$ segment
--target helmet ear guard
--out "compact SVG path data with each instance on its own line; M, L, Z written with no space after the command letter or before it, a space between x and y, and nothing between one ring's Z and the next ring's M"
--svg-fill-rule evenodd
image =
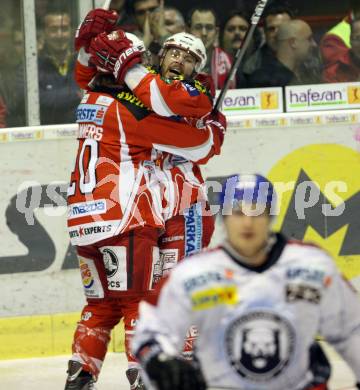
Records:
M127 38L131 41L132 41L133 45L138 51L142 53L142 65L147 66L151 65L151 53L145 46L144 42L140 39L134 34L127 32L125 34Z
M207 59L206 50L204 45L201 39L194 36L194 35L184 32L174 34L166 39L159 54L160 58L160 63L161 65L164 56L169 48L174 47L181 49L188 52L194 56L197 60L195 67L195 72L198 73L205 67Z
M131 33L127 32L125 34L128 39L132 42L134 48L135 47L138 51L142 52L145 52L146 50L146 48L144 42L135 35Z

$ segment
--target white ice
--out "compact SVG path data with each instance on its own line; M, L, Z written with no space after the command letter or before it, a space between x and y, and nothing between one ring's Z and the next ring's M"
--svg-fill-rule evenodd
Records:
M69 356L59 356L57 357L10 360L0 360L0 390L64 390L65 374L67 363ZM126 359L124 353L108 353L97 386L98 390L129 390L129 385L125 376L125 371L127 367ZM354 376L346 365L333 351L326 347L326 351L331 360L333 367L333 373L330 384L330 390L350 390L354 389Z

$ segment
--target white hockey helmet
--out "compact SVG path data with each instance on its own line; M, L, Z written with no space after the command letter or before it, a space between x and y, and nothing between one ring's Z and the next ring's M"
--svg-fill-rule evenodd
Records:
M151 66L152 62L152 58L151 53L145 46L144 42L134 34L127 32L125 34L127 38L131 41L132 41L134 47L136 47L142 54L142 64L145 66Z
M141 52L145 52L146 50L144 42L140 39L134 34L127 32L125 34L127 38L131 41L132 41L134 47L135 47Z
M189 33L184 32L180 32L173 35L167 38L164 43L162 49L161 56L165 54L167 49L173 47L179 48L188 52L194 56L198 60L195 66L195 70L198 74L205 67L207 59L206 50L202 40Z

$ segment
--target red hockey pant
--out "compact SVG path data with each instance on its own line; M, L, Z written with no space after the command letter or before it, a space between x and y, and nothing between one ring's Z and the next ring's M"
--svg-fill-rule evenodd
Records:
M167 221L165 233L159 237L159 232L155 229L146 227L84 247L76 247L79 257L94 262L98 276L99 281L103 290L103 297L87 296L87 304L83 309L80 321L75 332L73 344L73 360L81 361L85 370L90 372L97 378L107 351L111 331L123 318L125 327L125 350L130 367L136 364L135 358L131 354L129 345L136 323L139 301L154 293L152 289L161 277L167 274L172 267L185 256L195 253L209 245L214 228L214 221L212 217L202 216L199 207L194 205L187 214L174 217ZM190 353L196 330L190 329L185 344L185 353ZM84 287L90 285L93 290L96 283L89 282L89 273L86 271ZM127 290L120 290L125 283ZM155 255L160 252L160 257ZM126 248L121 250L117 247Z

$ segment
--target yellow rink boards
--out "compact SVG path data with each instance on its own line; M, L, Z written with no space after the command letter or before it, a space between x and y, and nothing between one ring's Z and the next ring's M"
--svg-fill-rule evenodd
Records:
M72 338L75 330L76 324L80 317L80 313L67 313L62 314L35 316L12 317L0 319L0 360L34 357L43 357L61 355L71 355L71 350ZM109 346L109 351L116 352L121 352L124 350L123 337L124 334L121 322L113 332L111 342Z

